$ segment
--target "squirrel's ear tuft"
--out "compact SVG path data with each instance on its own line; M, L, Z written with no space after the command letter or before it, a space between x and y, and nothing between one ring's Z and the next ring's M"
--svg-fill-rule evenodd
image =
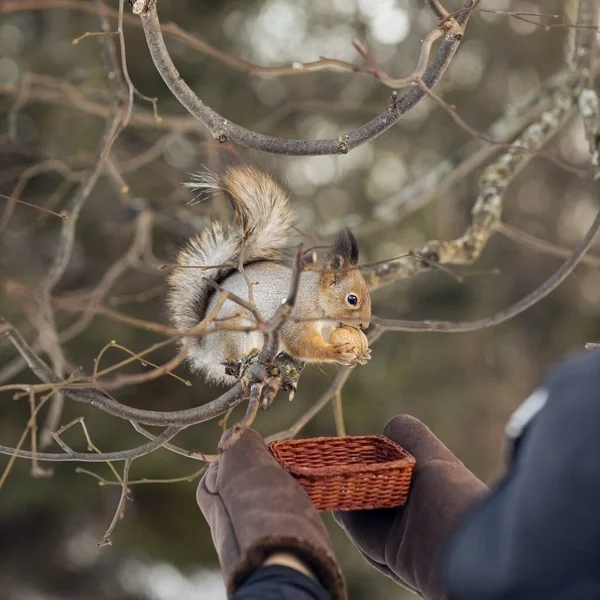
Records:
M347 267L356 266L359 258L359 251L356 239L349 228L345 228L338 233L332 245L328 254L328 259L331 268L336 269Z
M327 287L331 285L336 285L343 280L344 276L341 270L351 268L357 265L359 257L358 245L355 238L350 229L346 228L339 232L329 250L326 263L325 268L321 276L321 285Z

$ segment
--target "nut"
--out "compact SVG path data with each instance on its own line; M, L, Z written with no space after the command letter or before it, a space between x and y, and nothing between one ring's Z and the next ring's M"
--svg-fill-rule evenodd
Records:
M371 351L368 344L368 339L360 329L346 325L343 325L333 330L330 336L330 343L334 345L348 345L347 353L348 352L356 356L355 364L365 364L371 357Z

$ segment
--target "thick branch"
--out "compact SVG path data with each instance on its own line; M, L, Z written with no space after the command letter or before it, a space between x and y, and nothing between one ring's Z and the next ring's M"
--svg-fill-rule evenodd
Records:
M69 383L63 381L55 375L45 362L40 359L32 350L18 331L0 318L0 325L6 327L4 334L13 344L26 361L36 376L43 382L57 385L65 396L73 400L94 406L109 414L125 419L148 425L190 425L206 421L215 418L240 403L243 398L243 388L239 383L217 399L205 405L179 411L168 411L164 412L132 408L121 404L109 395L100 389L92 387L69 387Z
M574 68L578 70L585 79L585 86L579 97L579 110L583 120L586 137L589 145L592 164L596 166L600 165L600 101L595 86L595 61L598 51L597 27L599 23L600 11L600 6L597 0L579 0L577 24L583 26L575 31L575 37L573 57Z
M134 5L134 11L140 15L149 50L156 67L169 89L184 107L208 128L215 139L220 142L232 142L242 146L273 153L292 155L309 155L344 154L356 147L379 136L393 125L425 96L425 92L416 85L411 86L406 93L398 99L394 96L390 106L378 116L358 129L336 139L325 139L310 141L277 138L260 134L230 122L202 102L185 82L174 65L164 42L157 13L157 0L139 0ZM441 26L445 28L445 34L432 63L421 78L427 87L434 87L447 68L463 37L465 27L472 9L477 6L479 0L466 0L464 12L455 19L447 19Z
M102 453L71 452L59 453L35 452L20 450L0 445L0 454L9 455L34 460L54 462L100 462L132 460L148 454L158 449L186 427L180 426L171 425L152 440L134 449Z
M581 87L581 78L554 92L552 106L527 128L499 158L486 168L480 180L480 192L472 210L472 221L466 232L458 239L447 241L435 240L428 242L408 256L392 262L380 264L370 269L365 269L363 273L371 288L377 288L403 278L409 277L430 268L432 264L470 264L478 258L501 218L503 197L509 185L530 161L534 156L534 151L540 149L550 137L557 133L571 114Z
M600 211L594 220L585 237L575 249L571 255L553 275L535 290L516 303L492 316L472 321L459 322L441 321L405 321L373 317L372 322L388 330L403 331L434 331L448 333L458 333L472 331L497 325L512 318L528 309L555 290L573 271L593 244L596 235L600 226Z

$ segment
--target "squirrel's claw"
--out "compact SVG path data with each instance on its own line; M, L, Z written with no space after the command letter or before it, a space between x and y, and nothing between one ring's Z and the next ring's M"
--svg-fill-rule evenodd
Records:
M350 353L344 353L337 356L336 362L345 366L356 366L357 362L357 355Z
M334 345L334 349L336 356L336 362L340 363L347 366L355 366L359 357L358 349L355 345L350 342L342 342Z
M368 350L361 355L357 357L357 363L361 365L365 365L371 358L371 349L369 348Z
M294 383L287 386L288 396L289 401L291 401L294 399L297 389L297 385L298 384Z
M253 348L247 355L238 360L226 361L222 363L225 369L225 374L233 377L239 380L241 380L249 366L253 363L260 352L260 348Z
M261 402L261 410L268 410L272 404L282 385L282 381L280 376L276 375L268 379L265 387L263 392L263 396Z
M246 356L236 361L223 362L225 373L234 377L239 381L247 385L253 382L263 382L265 385L260 407L264 410L269 409L280 390L289 393L289 399L293 400L297 387L297 382L304 365L301 361L293 358L283 352L279 353L272 364L262 364L256 360L261 349L255 348Z
M235 379L239 379L241 374L241 361L227 361L222 363L225 368L225 373L226 375L234 377Z
M290 402L294 398L297 388L298 379L304 366L301 362L292 358L284 352L279 352L272 367L268 369L270 376L263 397L262 409L268 409L279 391L288 392Z
M371 349L369 348L365 351L361 351L356 345L351 342L341 342L333 346L336 353L336 361L346 366L355 366L359 364L362 365L366 364L371 358Z

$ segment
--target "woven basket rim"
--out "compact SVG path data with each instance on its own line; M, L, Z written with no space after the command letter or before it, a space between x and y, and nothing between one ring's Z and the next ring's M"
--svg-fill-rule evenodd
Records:
M269 445L274 447L274 446L286 444L291 445L303 445L308 443L321 442L343 442L346 440L369 440L382 442L386 445L399 449L404 452L408 452L395 441L382 434L370 434L366 435L355 435L333 436L320 436L304 438L296 438L276 440L272 441Z
M356 441L367 440L380 443L396 451L401 457L386 462L366 464L358 462L341 465L333 465L318 467L306 467L287 463L281 459L281 465L286 471L299 476L312 479L359 474L404 470L414 467L416 461L414 457L397 443L383 435L345 436L324 436L291 440L282 440L273 442L270 446L273 453L278 458L276 448L280 445L302 446L308 443L312 444L321 442L325 443L335 441L342 444L344 439L352 439Z

